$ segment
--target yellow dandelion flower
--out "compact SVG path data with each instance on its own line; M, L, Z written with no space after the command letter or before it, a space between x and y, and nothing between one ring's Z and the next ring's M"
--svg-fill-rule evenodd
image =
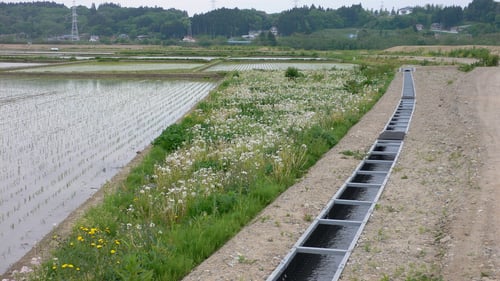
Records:
M91 228L88 232L89 235L94 235L98 230L98 228Z
M118 245L120 245L120 241L119 240L115 240L115 244Z
M54 264L52 267L52 270L56 270L57 268L56 264L55 266Z
M81 236L78 236L77 239L78 241L83 242L84 240L85 239Z
M74 243L72 242L71 241L69 245L71 246L74 246Z
M100 244L104 244L104 239L100 238L98 241Z
M99 245L96 246L97 249L101 249L103 246L99 244Z
M75 269L78 271L80 271L80 268L78 267Z
M96 245L93 241L90 245L90 246L95 247Z
M112 254L115 254L116 252L117 251L113 249L109 252Z

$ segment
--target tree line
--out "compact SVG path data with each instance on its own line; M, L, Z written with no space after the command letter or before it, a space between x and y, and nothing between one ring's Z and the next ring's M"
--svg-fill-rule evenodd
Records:
M439 23L441 28L446 28L474 23L469 32L474 36L481 34L500 32L500 3L493 0L473 0L467 7L430 5L414 7L410 13L404 14L395 10L368 10L363 8L361 4L335 9L327 9L313 5L293 8L279 13L269 14L254 9L222 8L189 17L186 11L153 7L126 8L111 2L88 8L84 6L77 7L79 33L85 36L96 35L106 40L126 41L139 37L147 43L162 43L177 42L187 35L204 38L226 38L237 37L248 34L254 30L269 30L273 27L277 28L280 37L310 35L329 29L350 28L377 30L401 30L414 28L418 23L428 28L433 23ZM0 5L0 41L18 40L41 41L71 32L72 19L71 8L52 2L2 3ZM256 41L265 44L275 44L277 40L268 34L258 37Z

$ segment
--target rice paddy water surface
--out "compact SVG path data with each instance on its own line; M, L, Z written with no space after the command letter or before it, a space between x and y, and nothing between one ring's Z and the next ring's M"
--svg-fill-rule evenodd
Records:
M4 273L10 265L27 253L36 243L71 212L85 201L132 159L166 128L177 120L210 92L217 84L212 82L164 81L73 79L24 79L0 78L0 241L0 273Z

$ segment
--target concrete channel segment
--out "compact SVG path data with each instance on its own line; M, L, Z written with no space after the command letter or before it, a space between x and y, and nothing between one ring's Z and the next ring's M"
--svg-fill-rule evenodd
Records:
M402 148L405 136L408 131L415 105L415 90L412 72L415 72L415 68L403 68L399 70L403 76L403 86L401 100L391 118L365 157L352 174L337 192L296 243L292 249L266 281L283 281L287 280L300 281L335 281L339 279L343 269L361 234L383 190Z

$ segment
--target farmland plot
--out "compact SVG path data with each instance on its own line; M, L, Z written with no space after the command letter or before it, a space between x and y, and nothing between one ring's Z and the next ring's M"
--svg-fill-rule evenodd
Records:
M0 62L0 69L5 69L20 68L25 67L42 66L47 64L41 63L30 63L8 62Z
M98 80L10 79L0 78L0 240L0 273L4 272L10 264L19 259L59 222L94 193L122 167L159 135L162 130L177 120L217 85L211 82L195 82Z
M140 71L154 71L177 70L183 69L183 70L196 68L202 66L202 63L152 63L118 62L116 63L83 63L63 65L53 66L19 70L21 72L41 72L60 73L83 72L121 72Z
M264 62L260 63L230 63L218 64L207 69L206 71L237 71L260 70L284 70L289 67L293 67L297 68L301 70L309 70L332 69L334 68L339 69L351 69L355 66L351 64L327 63L294 63L286 62L288 63L278 62Z

